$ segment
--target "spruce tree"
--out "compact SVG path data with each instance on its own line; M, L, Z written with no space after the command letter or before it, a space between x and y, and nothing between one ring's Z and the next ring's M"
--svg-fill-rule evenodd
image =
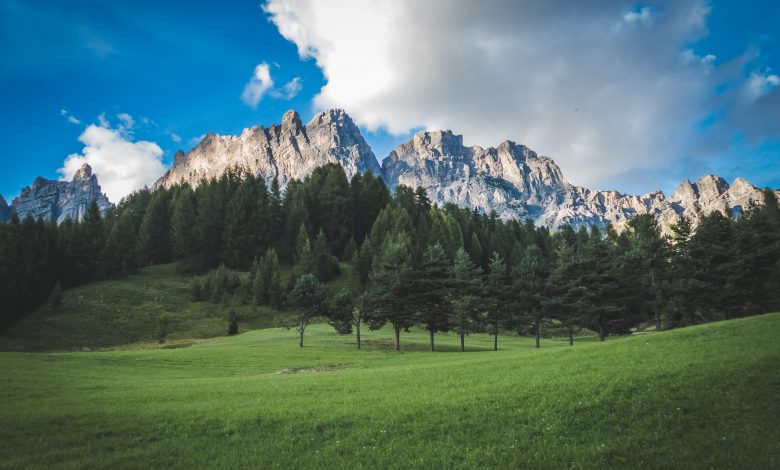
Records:
M451 327L460 337L460 351L465 352L465 336L481 329L481 315L484 311L483 304L484 288L482 274L465 249L461 248L456 253L453 263L450 276L451 286L451 312L449 316L449 323Z

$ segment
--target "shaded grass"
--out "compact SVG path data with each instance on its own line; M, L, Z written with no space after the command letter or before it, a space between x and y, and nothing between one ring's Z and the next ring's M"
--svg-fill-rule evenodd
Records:
M584 341L569 349L565 341L547 340L535 351L529 338L501 337L501 352L489 351L492 339L482 334L467 338L468 353L427 353L427 332L417 330L402 334L402 352L396 353L385 344L392 336L388 330L365 332L366 350L355 352L352 338L337 335L325 324L307 328L307 347L297 348L295 330L273 329L249 332L236 337L200 341L187 348L64 353L0 353L0 468L73 468L204 467L217 468L418 468L530 467L541 468L776 468L780 463L780 346L775 337L780 329L780 313L600 342ZM436 335L441 350L454 351L459 341L455 335Z
M209 338L226 335L228 313L232 308L237 312L240 332L256 329L285 326L293 323L291 313L264 306L251 306L232 303L191 302L190 291L191 276L178 274L175 263L145 268L135 275L122 279L92 283L69 290L64 293L62 305L55 308L47 303L0 335L0 351L80 350L111 347L134 343L156 343L160 329L160 322L164 316L168 323L166 342L174 346L191 343L193 339ZM333 291L350 286L345 264L342 268L343 273L327 285ZM285 265L280 268L284 283L292 274L291 268Z

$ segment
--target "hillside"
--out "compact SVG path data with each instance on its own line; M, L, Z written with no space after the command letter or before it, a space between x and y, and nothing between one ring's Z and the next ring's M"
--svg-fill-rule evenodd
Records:
M166 347L187 345L195 340L226 335L228 311L235 310L239 318L240 332L252 329L286 326L291 324L289 314L266 306L234 305L228 303L192 302L190 294L191 276L179 274L176 269L176 263L143 268L139 273L123 279L91 283L64 292L62 305L54 308L48 302L0 335L0 351L78 350L113 347L135 343L151 343L156 346L161 320L167 323ZM327 284L334 291L344 286L349 277L343 274ZM282 276L285 283L291 271L291 266L283 266ZM346 271L348 265L343 265L341 270Z
M425 352L426 335L417 329L402 336L404 352L390 351L390 331L366 332L366 350L355 351L350 341L323 324L310 327L306 349L297 349L294 330L278 329L254 331L227 339L208 340L187 348L63 353L0 353L0 395L0 451L6 468L156 467L161 468L314 468L327 463L330 468L496 468L539 467L552 468L776 468L780 463L779 344L780 314L772 314L599 342L579 342L573 349L558 341L545 341L541 350L534 350L527 338L502 338L502 351L489 352L490 338L479 335L469 338L470 353ZM455 349L456 337L443 334L439 342L447 352Z

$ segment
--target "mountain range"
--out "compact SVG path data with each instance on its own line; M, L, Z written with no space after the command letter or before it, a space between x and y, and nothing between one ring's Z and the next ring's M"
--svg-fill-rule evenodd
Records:
M172 166L154 185L168 187L185 182L195 186L202 180L218 177L230 169L251 173L270 183L276 177L282 189L293 179L303 179L317 167L329 163L340 163L349 178L360 171L381 174L391 189L401 184L426 190L431 201L440 205L452 203L486 212L494 211L502 218L533 219L535 223L553 228L566 224L578 226L615 224L619 228L637 214L651 214L657 217L662 227L668 229L682 214L692 218L728 207L737 214L751 201L762 202L761 190L739 177L730 185L719 176L707 175L693 183L685 179L669 198L659 191L643 195L625 195L615 191L594 190L569 183L553 159L538 154L527 147L508 140L495 147L464 146L462 136L448 131L421 132L395 148L383 161L381 167L358 127L343 109L321 111L305 126L297 112L292 110L285 113L281 124L248 128L238 136L225 136L209 133L190 152L177 151ZM31 188L25 188L9 207L0 197L0 221L15 210L22 218L28 213L61 222L65 217L80 218L91 200L97 200L103 212L110 206L89 166L85 165L70 182L36 179Z

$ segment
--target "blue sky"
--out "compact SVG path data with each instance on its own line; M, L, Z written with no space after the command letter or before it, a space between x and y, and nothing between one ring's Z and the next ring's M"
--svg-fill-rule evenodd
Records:
M671 191L679 180L716 172L729 180L741 175L760 186L780 187L780 44L780 7L772 1L652 2L549 2L549 9L522 6L522 2L464 2L464 17L455 13L437 14L432 1L430 14L399 1L373 9L342 4L322 11L324 2L271 0L265 8L257 1L213 2L143 1L0 1L0 126L3 130L4 150L0 192L9 200L38 175L57 179L68 155L86 155L101 137L81 137L90 124L111 130L113 142L150 142L158 146L165 166L178 148L187 150L206 132L237 134L250 125L277 123L286 109L297 108L305 122L321 107L343 107L354 117L380 160L417 129L444 127L463 134L467 144L494 145L511 138L557 160L571 182L628 192ZM264 63L274 83L255 104L241 97L257 66ZM611 61L599 64L600 55L581 62L578 58L607 44ZM524 21L551 26L544 29L523 28ZM131 156L108 154L117 161ZM549 30L562 35L551 41ZM695 13L700 23L688 20Z

